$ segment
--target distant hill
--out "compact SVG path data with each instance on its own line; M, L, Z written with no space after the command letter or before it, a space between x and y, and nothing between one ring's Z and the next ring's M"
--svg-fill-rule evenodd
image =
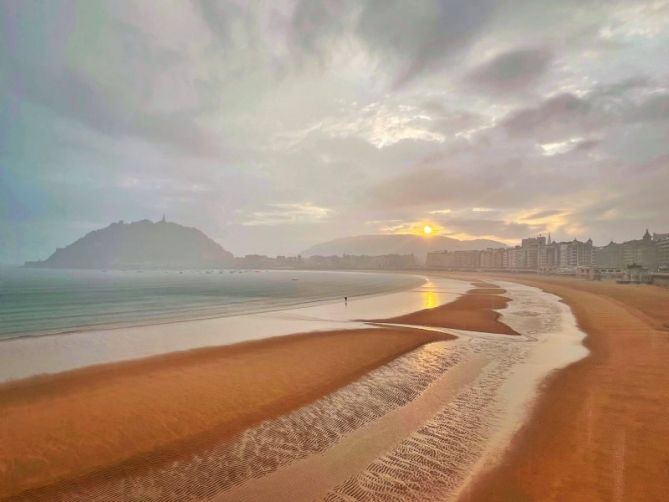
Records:
M389 254L413 254L424 260L428 252L444 250L454 251L459 250L479 250L491 247L507 247L503 243L486 239L460 240L443 236L433 236L427 237L408 234L396 234L392 235L366 235L342 238L336 239L315 245L302 252L302 256L310 256L319 255L323 256L342 255L346 254L375 256Z
M93 231L66 247L57 249L49 258L43 261L26 262L25 267L42 268L118 269L129 268L221 268L232 265L234 256L197 229L163 221L154 223L148 220L126 224L122 222L114 223L105 228Z

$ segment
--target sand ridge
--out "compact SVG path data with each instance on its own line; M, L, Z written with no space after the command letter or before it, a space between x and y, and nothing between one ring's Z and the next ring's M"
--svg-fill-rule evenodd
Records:
M97 473L103 475L106 468L124 463L130 471L155 461L164 462L207 441L209 433L218 438L231 434L265 418L282 414L333 390L397 356L429 342L448 339L448 335L421 330L368 328L357 330L296 335L215 348L201 349L142 360L82 369L52 376L37 377L0 386L0 498L36 488Z
M379 319L368 321L378 323L405 324L419 326L427 326L512 335L520 335L516 331L499 320L502 315L497 311L505 308L511 299L504 296L505 290L487 282L476 281L471 284L475 287L452 302L437 307L386 319Z

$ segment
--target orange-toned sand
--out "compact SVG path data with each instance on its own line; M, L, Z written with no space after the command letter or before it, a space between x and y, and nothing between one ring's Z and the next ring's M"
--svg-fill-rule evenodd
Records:
M591 352L590 356L553 375L545 384L529 421L516 436L500 465L482 476L463 492L460 502L479 501L568 501L572 502L613 501L665 501L669 499L669 289L646 285L640 286L580 281L576 279L550 278L510 275L505 279L538 287L562 297L571 307L581 328L588 334L585 344Z
M454 301L444 305L392 318L373 321L383 323L407 324L419 326L428 326L513 335L519 334L509 326L499 321L501 315L494 310L504 309L510 300L506 297L500 295L506 291L492 284L481 282L471 283L476 287Z
M0 385L0 499L28 490L64 482L83 476L104 476L111 472L117 474L151 466L156 461L165 461L214 439L228 436L264 419L283 414L326 394L399 355L431 341L449 339L446 335L420 330L371 328L288 336L216 348L201 349L142 360L99 366Z

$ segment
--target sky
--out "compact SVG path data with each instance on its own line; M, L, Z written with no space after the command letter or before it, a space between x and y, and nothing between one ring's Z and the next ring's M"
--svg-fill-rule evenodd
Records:
M440 234L463 239L485 237L513 245L524 237L550 233L554 239L592 238L597 245L640 237L646 227L655 232L669 232L669 1L591 0L480 0L128 1L0 1L0 264L46 258L53 250L112 222L162 218L199 228L234 253L294 254L326 239L362 234L415 233L428 223Z

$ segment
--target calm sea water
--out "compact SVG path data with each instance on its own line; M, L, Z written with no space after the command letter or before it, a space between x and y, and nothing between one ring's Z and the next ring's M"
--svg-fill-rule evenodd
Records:
M173 320L204 318L276 310L303 304L340 300L345 296L369 295L414 287L423 281L419 277L398 274L351 272L299 271L247 271L243 272L217 271L146 271L142 272L130 271L49 270L13 268L0 268L0 339L77 331L89 328L143 324Z

